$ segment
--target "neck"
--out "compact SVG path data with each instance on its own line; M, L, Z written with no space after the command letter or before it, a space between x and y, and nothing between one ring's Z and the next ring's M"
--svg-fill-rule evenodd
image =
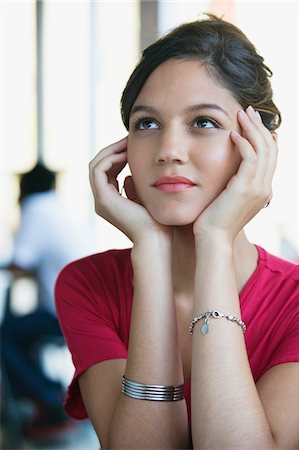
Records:
M173 243L173 277L175 294L179 296L183 295L193 301L194 278L195 272L195 245L192 225L187 227L178 227L174 228ZM258 254L256 247L249 242L243 230L242 230L235 239L233 246L233 253L238 293L240 293L256 268L257 264Z
M192 224L191 226L181 227L175 227L173 234L173 253L172 260L174 287L175 294L193 295L195 267L195 245Z

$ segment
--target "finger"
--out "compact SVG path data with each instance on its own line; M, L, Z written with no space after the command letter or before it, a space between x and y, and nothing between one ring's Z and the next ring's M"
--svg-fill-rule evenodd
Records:
M118 153L124 151L127 147L128 136L119 141L110 145L99 151L95 157L93 158L89 164L90 169L91 169L96 165L104 158L109 155Z
M255 114L251 115L251 111L248 107L246 111L242 110L238 112L238 121L241 127L242 131L243 137L245 137L252 146L254 150L259 156L263 157L263 149L265 148L266 142L263 135L259 129L261 124L258 118Z
M277 144L277 136L276 132L271 131L264 125L260 114L258 110L253 110L253 108L250 108L250 114L260 132L263 134L265 140L271 148L272 145L273 147L273 140L274 142L274 147L276 142Z
M263 179L257 179L256 175L257 171L259 157L254 151L248 140L236 132L231 132L231 138L238 148L239 149L242 160L237 173L228 184L229 187L232 183L236 183L240 194L245 198L252 199L257 208L262 208L272 197L272 183L267 182Z
M117 178L121 171L123 170L127 163L127 152L125 152L117 154L117 159L112 166L111 169L106 172L108 180L109 183L113 183Z
M239 168L235 176L239 183L243 183L247 185L252 183L256 173L257 160L257 156L255 152L250 144L246 138L242 136L236 131L231 131L231 139L238 149L240 153L242 160L240 164Z
M240 111L238 115L238 119L241 126L247 139L252 146L258 157L255 179L260 186L265 186L265 188L271 184L276 165L277 153L277 146L270 133L263 124L260 118L259 114L257 114L251 106L247 108L246 112Z
M274 174L276 168L278 151L277 142L277 137L276 133L271 133L264 125L261 118L260 114L251 107L247 107L248 115L251 119L257 130L263 138L266 145L260 149L260 153L266 158L264 160L266 167L258 166L257 171L257 178L263 177L264 183L265 188L270 187L271 191L272 182ZM261 170L261 173L258 171Z
M246 133L246 136L253 146L257 153L262 153L264 150L267 151L271 149L275 152L277 149L276 140L277 142L277 137L276 133L271 133L264 125L261 118L260 114L256 111L250 106L244 111L239 111L238 119L240 119L242 126ZM259 146L263 141L266 146Z
M94 192L96 192L99 197L101 197L107 187L113 187L118 190L118 183L116 178L120 171L123 169L127 162L127 155L126 151L121 153L113 154L106 157L102 159L91 169L90 174L90 182Z

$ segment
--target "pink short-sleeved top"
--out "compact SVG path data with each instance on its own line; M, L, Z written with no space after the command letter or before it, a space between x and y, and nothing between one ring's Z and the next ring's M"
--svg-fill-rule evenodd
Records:
M93 365L106 360L127 357L133 291L132 286L132 269L130 257L130 249L112 250L86 257L70 264L63 269L58 278L55 291L57 312L62 329L71 353L75 369L74 377L68 391L65 403L66 413L77 419L85 419L87 415L81 396L78 381L78 376ZM267 370L276 365L289 362L299 362L299 265L284 260L271 255L257 245L259 255L257 268L240 294L241 316L248 329L244 335L251 371L256 382ZM186 400L190 421L190 383L186 383Z

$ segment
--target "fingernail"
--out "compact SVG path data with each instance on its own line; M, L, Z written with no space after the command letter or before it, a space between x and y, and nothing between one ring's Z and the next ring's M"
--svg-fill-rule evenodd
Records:
M250 105L249 105L246 110L249 114L254 114L255 112L254 108Z
M259 111L255 111L255 113L259 120L262 122L262 119L260 114Z
M245 119L248 119L246 112L244 110L240 110L239 112L241 116Z

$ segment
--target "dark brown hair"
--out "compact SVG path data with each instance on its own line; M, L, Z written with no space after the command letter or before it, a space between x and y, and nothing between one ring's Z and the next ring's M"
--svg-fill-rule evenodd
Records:
M208 13L204 19L182 25L176 28L144 50L140 60L130 77L123 92L121 100L121 112L124 125L128 129L131 109L138 95L149 76L160 64L172 58L190 60L198 59L204 62L211 75L214 79L227 88L238 102L244 109L250 105L260 112L264 124L270 131L274 131L281 124L281 115L272 98L273 94L269 78L273 75L271 71L264 63L264 59L257 53L255 48L239 28L230 23Z

